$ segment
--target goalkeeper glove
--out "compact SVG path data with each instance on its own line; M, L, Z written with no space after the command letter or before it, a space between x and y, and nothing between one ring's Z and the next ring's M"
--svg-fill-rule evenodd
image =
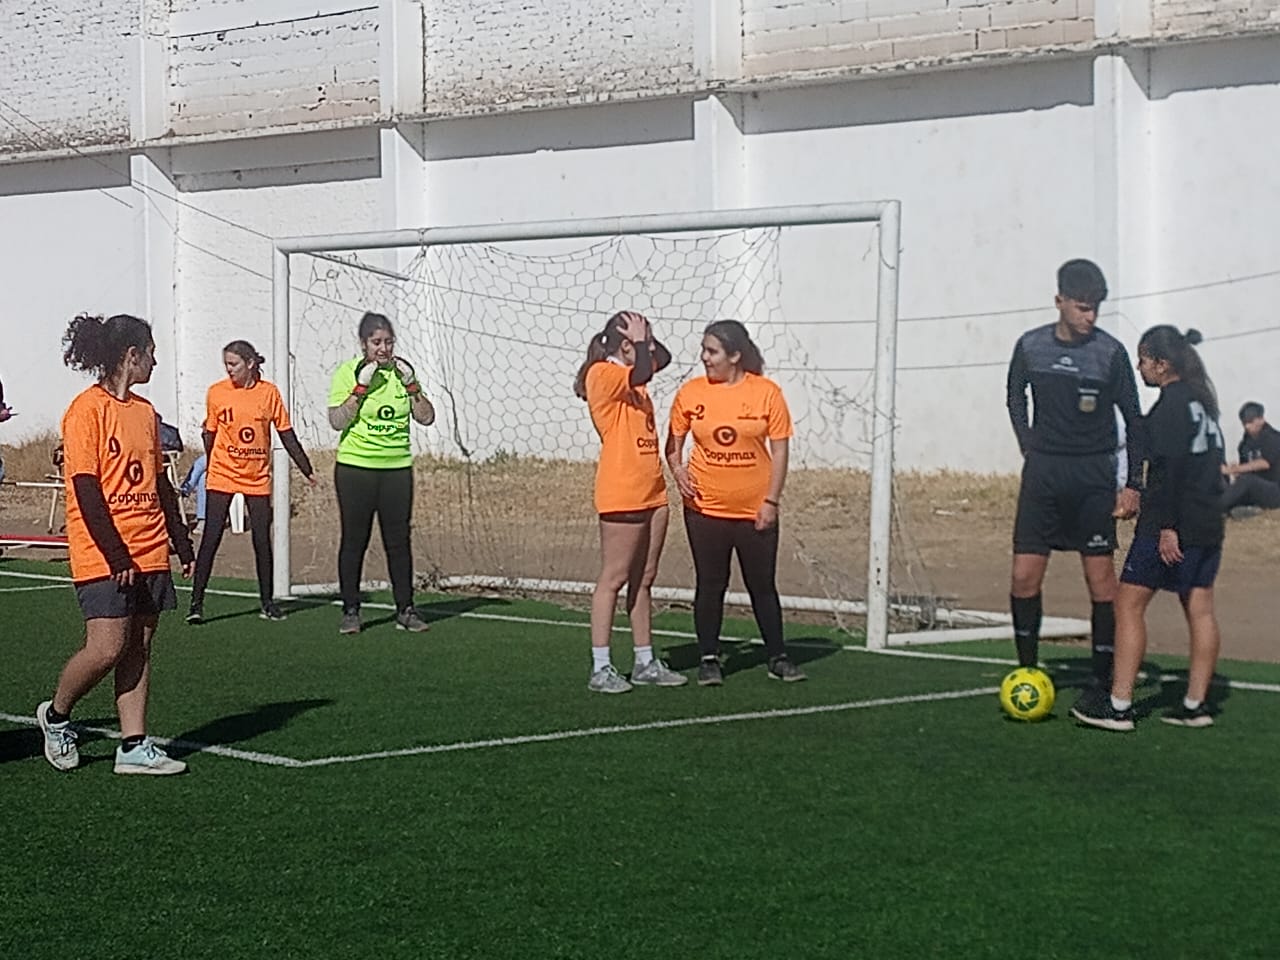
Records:
M396 372L408 393L412 396L417 395L421 389L417 379L415 370L409 362L396 356L393 360Z
M379 366L376 361L367 360L357 369L356 380L356 384L351 392L358 397L363 397L368 391L373 378Z

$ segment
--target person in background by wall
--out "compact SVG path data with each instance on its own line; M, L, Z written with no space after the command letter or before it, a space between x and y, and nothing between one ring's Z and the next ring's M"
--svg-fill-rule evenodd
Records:
M208 461L206 481L208 520L197 557L188 623L203 623L203 600L217 550L221 542L233 497L242 494L248 511L260 596L260 618L271 621L283 620L286 616L273 599L274 560L271 539L271 430L274 426L284 448L311 486L316 484L313 468L297 438L277 387L261 377L262 358L248 341L236 340L224 346L223 361L228 376L208 389L203 439Z
M651 591L666 535L669 511L656 434L654 408L646 386L654 374L671 362L670 352L654 339L647 319L636 312L624 311L611 315L602 332L594 334L574 383L575 393L588 403L591 419L602 443L597 466L594 497L600 529L601 567L592 599L591 616L592 669L587 688L595 693L626 693L635 685L682 686L688 679L653 655L651 629ZM611 665L610 644L618 595L624 584L635 657L630 683Z
M1096 327L1099 307L1108 294L1102 271L1091 261L1078 259L1063 264L1057 274L1057 321L1028 331L1017 341L1007 373L1007 407L1024 461L1014 529L1010 600L1018 663L1026 668L1037 664L1042 608L1041 589L1052 550L1078 552L1092 605L1091 626L1093 684L1084 695L1095 697L1110 687L1115 629L1114 600L1117 588L1113 557L1116 546L1116 518L1129 519L1137 513L1143 458L1140 409L1135 378L1125 348L1117 339ZM1125 425L1128 477L1117 492L1117 409ZM1029 417L1027 388L1034 404L1034 423Z
M1164 324L1145 331L1138 345L1138 369L1146 385L1160 388L1160 397L1143 421L1149 465L1135 535L1123 567L1116 603L1116 644L1114 679L1109 695L1080 701L1070 710L1073 717L1083 724L1121 733L1134 730L1133 694L1147 642L1145 612L1157 590L1177 593L1188 625L1191 651L1186 694L1183 701L1161 719L1172 725L1196 728L1213 726L1213 708L1206 702L1220 647L1220 633L1214 609L1214 584L1221 562L1224 522L1219 506L1223 484L1224 441L1218 422L1218 404L1215 391L1195 347L1201 336L1193 329L1184 334Z
M1249 402L1240 407L1239 416L1244 432L1238 447L1238 464L1223 464L1222 472L1229 482L1221 502L1221 510L1236 517L1248 516L1254 510L1280 509L1280 433L1265 420L1265 410L1261 403Z
M396 610L396 628L418 633L429 629L413 605L413 565L410 541L413 499L413 457L410 440L410 420L426 427L435 421L435 408L423 392L412 364L395 352L395 334L390 320L381 314L366 311L357 328L362 355L339 365L331 380L328 414L331 427L340 433L334 476L341 526L338 570L343 611L339 629L340 634L355 634L361 631L360 606L361 574L375 515L378 519Z
M149 382L156 364L151 326L139 318L120 314L109 318L81 315L72 320L63 339L66 366L97 373L97 383L75 397L62 419L68 548L72 578L85 622L85 645L65 664L52 697L36 706L36 719L43 735L45 759L60 772L79 766L77 735L69 720L74 706L113 670L121 737L114 765L115 773L161 775L183 773L187 764L170 757L146 735L146 716L151 674L151 649L161 612L177 607L170 567L169 542L173 544L186 577L193 569L192 547L181 519L176 495L164 472L154 407L130 388Z
M784 642L782 613L776 579L781 497L787 474L792 423L789 410L779 385L763 376L763 357L742 323L732 319L711 322L703 334L701 353L705 376L686 381L672 403L665 453L684 502L684 519L695 567L695 629L701 660L696 681L703 686L719 686L724 680L718 652L731 559L735 551L767 655L767 676L789 682L805 680L806 676L788 657ZM688 463L683 460L685 440L691 433L694 441Z
M204 529L206 514L207 499L206 482L208 455L202 452L199 457L193 462L181 484L180 491L181 495L185 497L194 494L196 498L195 519L192 528L192 533L197 536L201 535Z

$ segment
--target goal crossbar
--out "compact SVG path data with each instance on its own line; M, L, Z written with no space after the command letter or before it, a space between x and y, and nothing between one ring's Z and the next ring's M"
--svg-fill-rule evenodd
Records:
M890 606L890 558L900 235L900 201L888 200L869 202L780 206L603 218L535 221L276 238L273 255L273 356L287 366L291 352L290 318L291 256L380 249L581 238L835 224L876 223L878 228L877 304L876 311L866 617L868 648L881 649L888 645ZM289 522L275 523L272 542L277 559L273 591L279 598L292 595ZM277 446L273 453L273 494L277 517L288 517L291 479L287 452ZM274 373L287 408L292 408L291 378L286 367Z

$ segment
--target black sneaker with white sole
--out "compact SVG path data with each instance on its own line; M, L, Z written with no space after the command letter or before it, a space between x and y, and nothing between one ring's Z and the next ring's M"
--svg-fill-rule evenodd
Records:
M204 618L202 606L194 603L190 608L188 615L186 617L187 624L198 625L204 623Z
M1161 722L1172 725L1194 728L1210 727L1214 724L1213 710L1206 700L1193 709L1181 704L1165 712L1161 717Z
M261 619L269 621L282 621L286 619L286 615L276 603L272 602L262 606L259 615Z
M807 679L806 675L785 655L781 655L770 660L768 667L768 678L791 682L803 681Z
M703 659L698 666L697 683L703 686L717 686L723 684L723 676L721 667L717 658Z
M1080 723L1086 725L1114 732L1132 732L1135 728L1133 706L1122 710L1117 710L1112 706L1110 695L1095 695L1091 697L1088 690L1070 710L1070 715Z

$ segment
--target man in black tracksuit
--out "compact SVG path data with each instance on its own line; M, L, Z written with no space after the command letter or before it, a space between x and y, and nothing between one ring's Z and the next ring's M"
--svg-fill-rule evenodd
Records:
M1238 414L1245 432L1238 447L1239 463L1224 465L1223 473L1230 482L1222 497L1221 506L1223 512L1229 512L1237 506L1251 506L1266 509L1280 509L1280 432L1265 421L1265 411L1261 403L1249 402L1242 406Z
M1019 664L1032 667L1037 661L1042 608L1041 587L1052 550L1079 552L1092 604L1092 666L1098 690L1109 688L1115 629L1113 603L1118 586L1112 559L1116 547L1115 518L1132 518L1138 511L1144 448L1136 382L1126 349L1117 339L1096 327L1098 309L1108 292L1102 271L1089 260L1071 260L1058 269L1057 322L1030 330L1017 341L1008 370L1007 405L1024 461L1013 539L1011 606ZM1128 476L1124 486L1116 490L1117 408L1125 423L1128 451ZM1034 404L1034 420L1028 416L1027 388Z

